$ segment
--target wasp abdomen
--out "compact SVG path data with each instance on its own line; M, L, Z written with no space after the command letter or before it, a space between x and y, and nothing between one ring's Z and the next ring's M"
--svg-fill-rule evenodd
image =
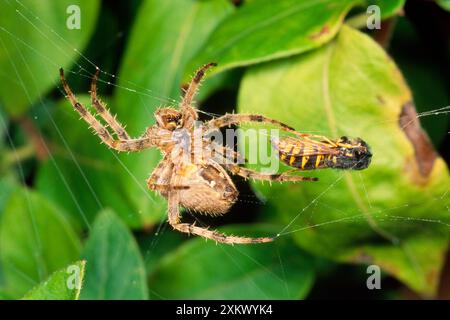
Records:
M274 146L278 151L278 155L281 161L291 167L297 168L300 170L309 170L329 168L340 169L362 170L369 166L372 155L368 146L364 141L358 138L354 140L344 137L337 140L323 140L301 139L289 137L278 140L273 138L272 142Z
M334 162L336 162L336 157L329 155L288 155L280 151L279 156L282 161L289 166L297 168L301 170L310 170L328 168L333 168Z

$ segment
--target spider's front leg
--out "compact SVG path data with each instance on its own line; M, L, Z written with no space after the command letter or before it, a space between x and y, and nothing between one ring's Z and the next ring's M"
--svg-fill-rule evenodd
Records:
M130 138L129 134L127 133L125 129L109 111L106 106L98 99L97 94L97 83L100 70L97 68L91 83L91 101L98 114L104 119L113 130L120 139L125 140L129 140Z
M154 137L147 136L145 135L137 139L129 139L127 134L123 128L111 115L96 97L96 76L94 76L92 87L91 89L92 99L94 106L106 122L112 127L115 132L122 140L116 140L106 128L78 101L70 88L65 78L63 69L60 67L60 77L65 91L69 100L75 109L80 115L83 120L89 124L89 125L105 144L118 151L136 152L155 146L156 141Z
M207 70L212 67L218 65L215 63L208 63L197 70L195 74L190 83L185 91L183 98L180 104L180 110L183 115L183 119L184 127L188 128L192 127L194 121L198 120L198 115L196 109L192 106L193 100L197 92L203 78Z
M219 232L196 226L192 224L185 223L181 223L180 218L179 196L179 192L173 191L168 193L168 214L169 224L175 229L181 232L191 234L197 235L205 238L213 240L220 243L229 244L248 244L261 243L272 242L275 238L264 237L256 238L246 237L228 236Z
M243 164L248 162L246 158L242 156L239 152L233 150L227 146L221 145L215 142L209 142L205 149L207 152L206 157L213 157L216 162L221 164L224 163L228 164L230 163L234 164L236 163Z
M276 126L288 132L297 133L295 129L277 120L272 119L258 114L226 114L218 118L213 119L206 123L206 131L216 130L223 127L234 125L238 125L244 123L249 123L254 122L271 124Z
M196 72L185 92L183 99L181 103L181 111L183 112L185 108L191 106L191 105L200 85L203 78L207 70L217 65L216 63L208 63L203 66L199 69Z
M289 175L290 171L279 174L269 174L261 173L251 169L245 168L233 163L229 163L225 157L222 157L222 163L219 159L215 159L219 162L223 164L223 166L234 175L238 175L246 179L252 179L264 181L290 182L309 181L317 181L319 178L311 177L306 177L293 175ZM231 125L235 125L243 123L253 122L268 123L277 126L290 133L298 134L293 128L279 121L256 114L226 114L226 115L209 121L206 125L206 133L210 132L219 128Z

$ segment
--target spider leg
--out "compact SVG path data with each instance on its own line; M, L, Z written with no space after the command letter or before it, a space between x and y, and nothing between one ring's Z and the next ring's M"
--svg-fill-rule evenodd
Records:
M222 165L230 172L235 175L238 175L246 179L250 179L249 178L258 180L267 181L287 182L288 181L292 182L305 181L316 181L319 179L315 177L306 177L294 175L288 175L293 172L298 172L298 169L292 169L287 171L280 174L269 174L261 173L257 171L242 167L230 160L227 156L222 154L217 155L213 156L214 161Z
M180 109L183 116L184 127L188 128L192 127L194 121L198 119L198 114L194 107L192 107L192 103L195 96L197 92L201 82L207 70L212 67L218 65L215 63L209 63L198 69L187 88L180 104Z
M155 146L156 139L151 136L145 135L138 139L116 140L112 137L109 131L78 101L69 86L65 78L63 69L60 67L60 77L65 91L69 100L77 112L78 112L85 122L87 122L94 131L94 133L98 135L105 144L114 149L118 151L135 152L140 151L147 148Z
M206 123L206 129L207 131L211 130L215 130L223 127L233 125L237 125L243 123L255 122L266 123L277 126L284 130L289 132L296 133L295 129L279 121L272 119L266 117L258 114L226 114L218 118L213 119Z
M167 185L159 184L148 184L149 189L154 190L152 191L157 191L165 193L176 190L185 190L190 188L189 186L175 185L176 186L168 184Z
M201 82L205 74L208 69L217 65L216 63L208 63L203 66L199 69L197 70L188 87L184 95L183 99L181 103L181 110L183 113L183 108L184 108L191 105L200 85Z
M223 163L225 160L225 163L246 163L248 162L246 158L242 156L239 152L235 151L230 148L226 146L220 145L215 142L211 142L206 148L207 151L217 153L218 157L214 155L212 155L215 160L219 163Z
M169 223L174 229L184 233L192 234L206 238L220 243L229 244L248 244L261 243L272 242L275 238L266 237L262 237L256 238L246 237L228 236L219 232L196 226L192 224L185 223L181 223L180 217L179 198L179 192L173 191L168 193L168 215Z
M169 157L167 154L158 164L147 181L147 185L150 190L158 191L164 193L174 190L179 190L188 189L190 186L175 185L171 184L171 178L173 170L173 164L169 161Z
M304 134L296 132L294 134L297 136L302 138L306 140L312 141L316 143L318 139L321 143L325 143L331 145L335 147L337 146L336 142L333 141L327 137L322 135Z
M125 130L123 126L119 123L115 117L111 115L111 114L104 104L98 99L97 94L97 82L100 70L97 68L96 72L92 80L91 85L91 98L92 104L100 116L104 119L117 135L120 139L125 140L129 140L130 138L128 134Z
M273 181L284 182L291 181L289 182L308 181L317 181L319 178L312 177L294 176L289 174L293 172L298 172L298 169L292 169L287 171L280 174L266 174L258 172L257 171L242 167L232 161L225 155L220 153L213 157L214 161L221 164L229 171L234 175L238 175L246 179L253 179L267 181ZM234 150L228 149L232 152Z
M286 172L279 174L268 174L262 173L246 168L237 165L231 164L224 164L224 167L234 175L238 175L246 179L252 179L266 181L288 182L311 181L318 181L318 178L314 177L306 177L294 175L289 175L290 172L294 172L298 170L290 170Z

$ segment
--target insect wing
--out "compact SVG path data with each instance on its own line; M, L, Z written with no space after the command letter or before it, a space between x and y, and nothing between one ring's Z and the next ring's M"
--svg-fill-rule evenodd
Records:
M280 154L284 154L286 157L295 156L304 156L327 155L335 155L337 152L335 148L331 145L326 142L314 140L310 138L311 136L307 138L300 138L286 137L278 139L279 138L272 138L272 144L275 150L278 150Z

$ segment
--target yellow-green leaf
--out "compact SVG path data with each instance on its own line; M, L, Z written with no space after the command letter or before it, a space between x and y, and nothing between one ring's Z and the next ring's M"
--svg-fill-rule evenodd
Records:
M437 3L444 9L448 11L450 11L450 0L437 0Z
M308 172L303 175L320 177L318 182L264 186L255 183L255 188L269 199L266 213L283 222L285 227L278 230L281 235L293 235L300 246L320 255L339 261L377 264L421 294L429 296L435 293L450 234L449 193L450 180L448 170L443 160L433 152L415 117L411 94L400 72L383 50L369 37L349 27L343 27L336 40L317 50L294 58L250 68L244 77L239 96L239 112L257 112L282 121L305 133L316 133L332 138L343 136L361 137L371 146L373 153L372 163L368 169L357 172L330 170Z
M367 6L373 5L377 5L380 9L381 18L383 18L384 19L399 13L402 9L404 5L406 0L366 0L367 4Z

